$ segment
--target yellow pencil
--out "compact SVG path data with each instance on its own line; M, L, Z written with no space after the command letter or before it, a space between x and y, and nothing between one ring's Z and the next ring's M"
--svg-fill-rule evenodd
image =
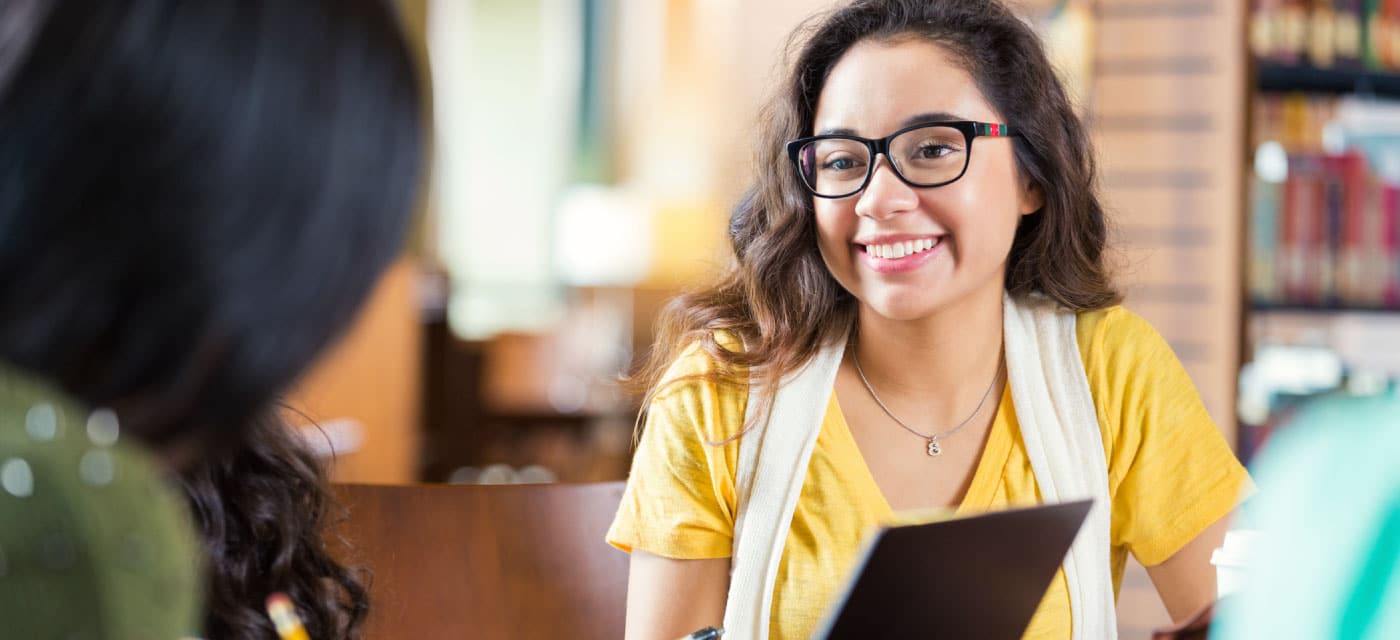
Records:
M282 640L310 640L309 636L297 614L290 598L281 592L270 595L266 602L267 611L279 635Z

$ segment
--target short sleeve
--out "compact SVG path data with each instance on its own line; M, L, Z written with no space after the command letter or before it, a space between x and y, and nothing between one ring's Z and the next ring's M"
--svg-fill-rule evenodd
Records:
M1111 496L1113 501L1111 533L1114 545L1128 549L1146 567L1164 562L1217 520L1227 515L1252 488L1248 475L1206 410L1188 374L1163 337L1144 319L1118 306L1106 311L1080 315L1080 334L1089 383L1099 410L1100 427L1104 430Z
M629 553L635 549L674 559L704 559L730 557L736 504L734 482L738 444L733 438L742 427L747 391L745 383L715 378L713 364L705 353L693 348L684 355L663 379L660 393L651 402L619 509L606 537L608 543Z

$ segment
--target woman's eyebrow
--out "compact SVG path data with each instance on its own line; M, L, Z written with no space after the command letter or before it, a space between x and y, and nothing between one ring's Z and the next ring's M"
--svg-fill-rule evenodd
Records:
M967 118L946 112L926 112L905 119L898 128L903 128L919 124L929 123L968 120ZM835 127L820 131L816 135L841 135L858 136L857 132L853 129L845 127Z
M967 120L969 119L955 114L945 112L928 112L906 118L901 125L902 128L920 124L940 122L959 121Z

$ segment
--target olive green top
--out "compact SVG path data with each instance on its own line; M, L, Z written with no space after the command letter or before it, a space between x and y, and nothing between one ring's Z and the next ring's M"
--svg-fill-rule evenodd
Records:
M35 639L159 640L198 636L202 597L197 541L186 507L155 461L139 444L123 438L113 412L84 410L55 389L0 364L0 628L4 637Z

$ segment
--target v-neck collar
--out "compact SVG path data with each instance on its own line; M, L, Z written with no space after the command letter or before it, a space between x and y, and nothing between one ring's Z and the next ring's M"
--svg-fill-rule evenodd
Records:
M996 414L971 482L964 496L953 512L954 517L986 511L991 505L1005 469L1012 447L1012 431L1010 420L1015 418L1009 383L1003 389ZM843 457L850 463L853 481L864 485L862 492L875 500L882 520L895 519L909 512L894 512L875 479L856 442L842 411L834 389L828 403L828 414L832 421L833 444L848 451ZM918 509L912 511L921 512L926 510Z

